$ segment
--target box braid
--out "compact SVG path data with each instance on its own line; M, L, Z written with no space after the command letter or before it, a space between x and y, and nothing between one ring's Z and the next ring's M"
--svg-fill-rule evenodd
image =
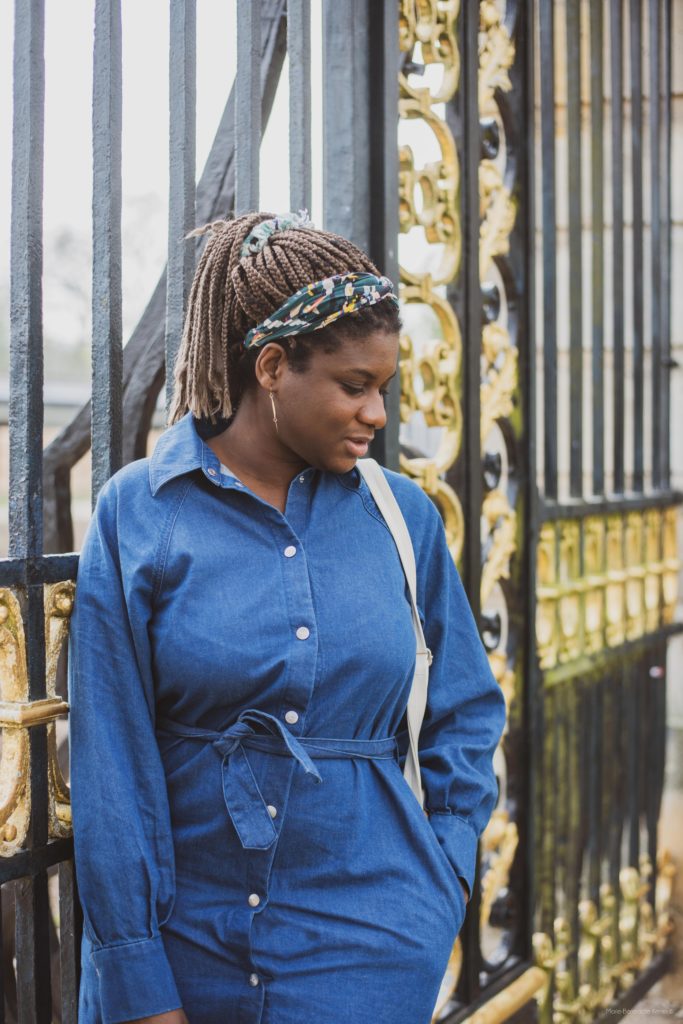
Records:
M173 424L189 410L198 418L230 418L253 377L258 350L243 348L246 333L282 305L288 297L306 285L332 275L354 271L380 273L363 251L342 236L310 228L283 229L271 234L260 251L241 256L242 243L257 224L275 215L258 211L227 221L221 219L189 233L188 237L209 234L197 267L190 292L183 337L175 368L175 392L169 419ZM399 333L400 319L393 303L377 303L340 318L334 324L316 331L314 342L310 334L276 340L285 350L292 369L304 371L314 345L332 352L344 337L378 329Z

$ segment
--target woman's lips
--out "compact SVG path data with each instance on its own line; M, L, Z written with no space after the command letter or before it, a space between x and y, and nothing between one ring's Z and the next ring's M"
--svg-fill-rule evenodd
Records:
M359 439L346 438L345 442L348 449L354 457L359 458L364 456L368 453L369 444L368 440L362 441Z

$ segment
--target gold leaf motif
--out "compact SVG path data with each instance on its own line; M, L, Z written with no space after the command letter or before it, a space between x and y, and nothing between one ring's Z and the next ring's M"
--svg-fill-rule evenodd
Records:
M483 159L479 167L480 216L479 274L482 280L486 277L492 264L494 257L508 253L510 236L516 217L516 209L511 197L509 190L505 187L500 169L492 160Z
M27 834L30 816L30 767L28 734L25 728L8 727L2 730L2 755L0 761L0 856L11 857L22 847ZM0 591L0 691L3 703L11 705L28 702L28 678L24 630L20 604L12 591L3 587Z
M480 4L479 65L478 101L480 117L496 111L495 92L498 89L504 92L510 91L512 87L508 72L514 63L515 48L507 30L501 20L501 13L496 3L491 0L483 0Z
M410 145L401 146L399 153L399 226L402 233L406 233L416 226L422 228L426 241L431 245L440 245L442 249L438 268L421 273L401 266L401 281L418 286L428 275L431 287L451 282L458 272L462 247L460 218L457 211L457 192L459 185L459 165L454 138L444 120L435 114L429 106L424 107L412 99L400 101L399 116L406 121L418 119L432 132L438 144L441 156L439 160L416 169L414 154ZM418 208L417 201L418 190L422 198Z
M497 582L501 579L509 579L511 558L516 548L516 514L510 505L507 497L502 491L495 489L487 494L482 505L482 517L489 524L492 540L491 547L482 570L480 593L482 607L487 603Z
M514 407L513 399L518 383L517 349L511 345L508 331L499 324L495 322L485 325L482 334L482 345L485 364L485 370L480 390L481 400L481 425L480 432L483 443L486 439L497 420L511 415Z
M399 0L399 45L402 52L413 54L419 46L419 60L428 66L438 66L441 72L441 81L433 92L428 86L414 87L402 71L399 76L399 86L402 95L420 99L426 94L429 103L445 103L453 97L458 87L460 68L460 63L456 31L456 23L460 7L460 0Z
M493 903L500 892L508 887L511 869L519 842L519 835L516 823L510 820L509 812L503 808L496 808L481 838L482 850L488 856L489 866L482 879L482 895L480 909L480 928L482 932L489 922Z
M59 661L62 650L68 636L69 625L75 593L75 582L65 581L46 587L45 604L46 668L47 675L46 684L47 692L51 697L56 695L56 680ZM48 757L48 828L51 839L69 835L71 831L71 809L69 788L64 779L58 760L56 723L52 720L47 727Z

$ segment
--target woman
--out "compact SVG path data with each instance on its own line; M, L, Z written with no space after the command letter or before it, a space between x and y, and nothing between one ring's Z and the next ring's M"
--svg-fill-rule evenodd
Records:
M420 754L427 818L400 772L407 741L403 717L413 675L415 643L408 592L395 544L355 464L385 421L384 396L396 371L400 322L391 284L358 248L338 236L315 230L305 218L257 213L212 225L193 283L178 366L172 420L151 457L120 470L101 492L81 556L71 636L71 773L77 875L84 912L80 1024L132 1021L202 1024L428 1024L473 881L477 840L495 803L496 783L490 762L504 723L504 702L488 666L435 506L412 481L396 473L385 473L409 527L418 565L418 603L433 660Z

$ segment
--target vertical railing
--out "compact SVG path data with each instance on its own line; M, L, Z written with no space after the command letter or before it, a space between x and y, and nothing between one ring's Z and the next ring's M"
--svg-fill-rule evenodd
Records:
M644 373L645 367L643 291L646 283L643 279L644 257L643 216L643 132L642 33L642 0L629 0L629 14L628 25L630 58L631 150L632 218L632 274L631 291L633 310L633 458L632 491L642 491L644 484Z
M93 186L92 391L92 501L94 506L101 487L121 465L122 451L122 332L121 217L122 190L121 171L122 119L122 34L120 0L96 0L95 15L92 127L93 143Z
M312 196L311 111L311 19L310 0L289 0L287 22L287 46L289 61L289 149L290 205L293 212L302 209L310 212Z
M567 147L568 163L567 167L569 284L569 441L569 494L575 498L583 493L583 358L582 205L581 126L581 70L582 60L581 47L580 0L566 0L567 138L572 141Z
M44 609L42 580L31 579L30 564L42 555L42 431L43 427L42 214L44 123L44 0L32 0L15 6L13 154L12 176L10 388L10 500L9 505L10 557L23 560L23 580L17 594L26 632L27 700L34 701L46 698L43 632ZM28 854L28 872L15 883L15 900L18 1021L50 1024L52 1005L50 986L44 983L50 976L47 870ZM43 723L28 730L29 757L22 766L29 770L28 793L29 820L24 845L31 853L47 843L47 729ZM4 601L4 622L8 619L9 605Z
M171 0L170 11L169 83L169 185L168 250L166 284L165 363L167 368L166 379L166 408L170 407L173 391L173 376L172 372L182 336L185 310L194 271L194 248L185 242L185 235L194 227L195 213L196 85L196 0Z
M591 134L590 138L592 214L591 223L592 245L592 366L593 388L596 400L593 404L592 429L592 489L594 494L603 494L605 489L605 424L604 401L605 394L604 379L604 326L605 306L604 283L604 144L603 87L604 65L603 3L590 4L590 100Z
M235 85L236 94L235 113L235 137L238 142L235 153L235 214L239 215L259 208L259 155L261 135L261 95L260 72L261 22L261 0L254 0L250 3L237 5L237 65Z
M612 235L613 239L612 258L613 359L613 493L623 493L625 486L624 447L625 425L625 401L624 314L624 222L623 117L624 113L623 94L622 0L610 0L609 37L610 44L611 134L612 212Z
M557 294L556 290L557 270L556 260L557 246L556 235L555 162L555 71L553 41L554 37L554 3L550 0L540 3L538 14L541 139L541 165L540 169L542 204L541 221L543 225L542 238L543 269L542 273L543 343L543 375L544 489L549 498L556 497L558 492L558 473L557 458L558 436L557 383Z

